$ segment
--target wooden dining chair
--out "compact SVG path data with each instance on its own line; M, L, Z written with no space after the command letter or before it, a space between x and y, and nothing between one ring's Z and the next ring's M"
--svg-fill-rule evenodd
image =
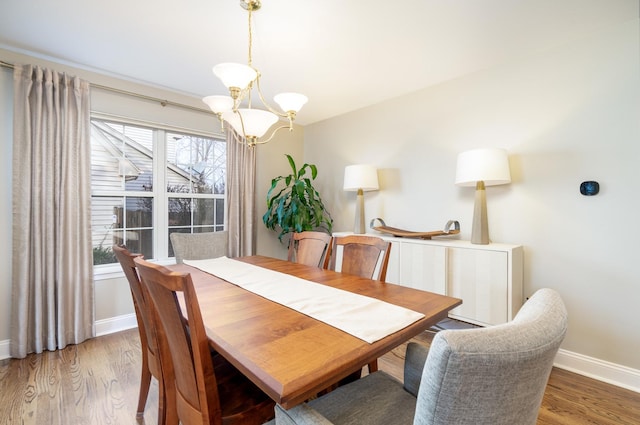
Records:
M339 251L338 247L342 247L342 253L340 267L340 272L354 275L383 282L385 281L388 264L390 256L391 243L384 240L378 237L361 235L347 235L349 236L334 237L331 250L331 254L326 268L332 270L336 270ZM368 364L369 374L378 370L378 366L377 359Z
M340 272L355 275L366 278L384 282L386 278L387 269L390 256L391 243L384 240L378 237L361 235L348 235L348 236L333 237L331 255L328 259L328 264L327 268L331 270L336 270L339 247L342 247L342 254L340 266Z
M161 360L165 380L174 382L176 413L181 424L186 425L206 424L221 425L240 424L244 425L263 424L274 417L274 402L236 369L219 353L211 353L199 305L190 274L173 272L165 267L148 262L136 257L135 262L143 285L149 294L155 309L153 317L157 325ZM186 309L184 316L178 300L179 295L183 296Z
M325 257L330 257L332 236L327 233L315 231L305 231L303 232L296 232L291 234L291 238L289 242L288 255L288 261L294 262L316 267L323 267Z
M162 425L166 423L165 407L166 403L165 387L162 375L155 329L153 323L150 310L150 300L144 294L133 258L141 257L141 254L133 254L124 247L114 245L112 249L125 274L130 286L139 331L142 355L142 363L141 380L137 410L137 418L143 417L152 377L157 379L159 388L158 407L158 424Z

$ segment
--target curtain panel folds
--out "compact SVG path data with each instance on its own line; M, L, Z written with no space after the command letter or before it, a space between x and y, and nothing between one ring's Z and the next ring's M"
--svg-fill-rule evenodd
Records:
M60 349L69 344L76 344L94 336L94 294L90 216L90 84L81 79L31 65L16 65L14 69L13 212L12 316L10 352L13 357L22 358L29 353Z
M255 255L256 237L257 232L256 225L256 214L255 195L256 163L255 148L248 147L242 137L227 125L227 225L229 237L229 255L233 257L251 255Z

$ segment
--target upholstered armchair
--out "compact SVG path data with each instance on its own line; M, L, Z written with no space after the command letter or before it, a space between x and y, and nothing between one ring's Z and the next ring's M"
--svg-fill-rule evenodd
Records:
M466 330L444 330L436 335L429 349L414 343L408 344L406 356L403 384L381 371L376 372L316 399L288 410L276 405L276 425L328 425L365 424L370 425L411 424L420 425L433 424L506 425L535 424L553 361L567 330L567 311L558 293L550 289L543 289L536 292L523 306L512 322L497 326Z

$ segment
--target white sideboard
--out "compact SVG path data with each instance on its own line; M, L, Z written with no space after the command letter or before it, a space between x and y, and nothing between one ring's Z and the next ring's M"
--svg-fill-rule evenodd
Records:
M523 286L523 246L493 243L486 245L478 245L465 241L443 237L427 240L408 238L400 238L375 233L371 234L392 242L386 282L393 283L463 299L463 304L450 312L449 317L484 326L504 323L513 319L524 301ZM335 233L334 236L346 235L351 233Z

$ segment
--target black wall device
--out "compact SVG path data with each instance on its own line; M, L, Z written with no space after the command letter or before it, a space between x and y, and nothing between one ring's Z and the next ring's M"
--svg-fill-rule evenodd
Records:
M585 181L580 184L580 193L585 196L593 196L599 193L599 183L595 181Z

